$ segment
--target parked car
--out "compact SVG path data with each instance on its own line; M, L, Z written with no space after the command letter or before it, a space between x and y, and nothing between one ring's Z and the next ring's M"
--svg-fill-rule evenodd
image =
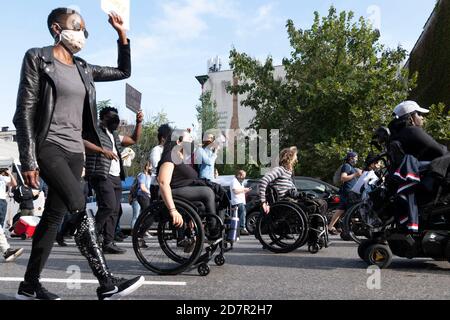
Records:
M119 223L120 227L123 231L131 231L131 223L133 215L133 211L131 206L128 201L130 191L126 190L128 191L123 191L121 200L122 208L123 213ZM87 209L93 211L95 216L95 213L96 215L98 209L95 197L90 197L88 202L87 205Z
M337 208L340 202L339 192L338 188L330 184L315 178L298 176L294 178L294 179L298 191L314 195L314 196L325 200L328 204L328 211L327 218L331 218L331 212ZM259 187L260 179L249 179L246 184L246 188L252 188L252 191L247 194L247 206L246 204L247 214L246 221L248 231L253 234L255 229L257 219L260 214L261 205L259 199Z

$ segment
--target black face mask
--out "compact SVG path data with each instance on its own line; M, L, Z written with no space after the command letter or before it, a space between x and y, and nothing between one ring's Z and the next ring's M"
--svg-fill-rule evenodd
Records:
M106 126L110 132L113 132L117 130L120 124L120 118L117 116L114 117L106 120Z

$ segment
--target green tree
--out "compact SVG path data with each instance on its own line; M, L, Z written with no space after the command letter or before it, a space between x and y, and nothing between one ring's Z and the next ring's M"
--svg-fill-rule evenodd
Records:
M103 109L107 107L111 107L112 105L111 100L109 99L107 100L102 100L97 102L97 111L99 112Z
M426 116L425 125L425 130L429 133L436 139L440 142L446 144L450 147L450 108L446 107L443 103L436 105L432 105L430 108L430 113Z
M211 93L209 90L201 95L200 99L200 104L196 106L197 118L198 122L202 124L202 134L207 131L213 129L217 129L218 125L219 117L217 110L217 106L216 102L212 100Z
M379 42L380 34L362 17L356 21L352 12L342 12L338 14L335 8L331 6L328 16L321 18L316 11L313 26L307 30L297 30L292 20L287 21L287 30L292 50L289 58L282 60L286 76L281 79L274 78L273 59L269 56L264 64L233 48L230 54L231 64L235 75L240 80L238 85L228 87L231 93L247 94L247 99L241 103L257 112L252 124L254 129L281 129L280 140L283 147L298 145L301 155L299 168L302 174L330 180L345 154L350 148L364 155L368 150L368 143L373 132L379 126L385 124L390 120L393 107L399 102L405 99L410 89L414 87L416 76L409 77L408 71L400 67L406 57L406 51L399 47L395 49L388 49Z

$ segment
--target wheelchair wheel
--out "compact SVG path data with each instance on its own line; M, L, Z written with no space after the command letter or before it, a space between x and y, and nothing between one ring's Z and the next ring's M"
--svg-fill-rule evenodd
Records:
M365 229L365 225L361 215L360 210L363 210L364 203L360 203L349 209L349 210L345 215L343 222L343 229L345 230L345 234L350 238L349 240L353 241L359 244L364 240L370 237L370 232Z
M199 264L198 271L199 275L200 275L204 277L208 276L210 272L210 268L208 264L204 263L203 262L200 266Z
M223 255L219 255L217 256L216 256L214 261L217 266L221 266L225 265L226 261L224 256Z
M389 267L393 259L393 255L391 251L389 246L384 244L374 244L366 248L365 255L365 260L370 266L374 265L379 267L380 269L384 269Z
M133 248L138 259L147 269L160 275L174 275L182 273L194 264L200 257L203 247L204 232L201 221L195 209L187 203L178 200L174 200L176 208L183 218L185 224L180 228L175 228L172 223L170 215L163 202L158 202L151 205L150 208L141 214L136 223L133 233Z
M376 243L375 241L371 240L364 240L359 244L358 248L357 253L358 251L358 255L361 259L362 260L367 262L365 259L365 253L367 248L372 245Z
M265 248L275 253L288 253L293 251L304 245L306 243L308 235L308 218L304 211L296 204L289 202L278 202L271 207L269 215L261 214L257 222L255 232L256 237Z

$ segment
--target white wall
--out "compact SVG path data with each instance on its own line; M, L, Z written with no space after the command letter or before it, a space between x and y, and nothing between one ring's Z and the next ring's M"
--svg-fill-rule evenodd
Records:
M208 74L209 78L204 87L204 91L212 91L212 99L216 102L220 118L219 123L219 129L223 130L231 128L231 121L233 113L233 96L227 92L226 87L232 84L233 78L233 73L230 69L229 71L225 71L210 73ZM246 95L238 95L239 111L239 125L242 130L248 128L252 120L255 116L255 111L249 108L247 108L241 105L241 101L246 100ZM284 79L286 75L284 68L281 66L275 66L274 77Z

